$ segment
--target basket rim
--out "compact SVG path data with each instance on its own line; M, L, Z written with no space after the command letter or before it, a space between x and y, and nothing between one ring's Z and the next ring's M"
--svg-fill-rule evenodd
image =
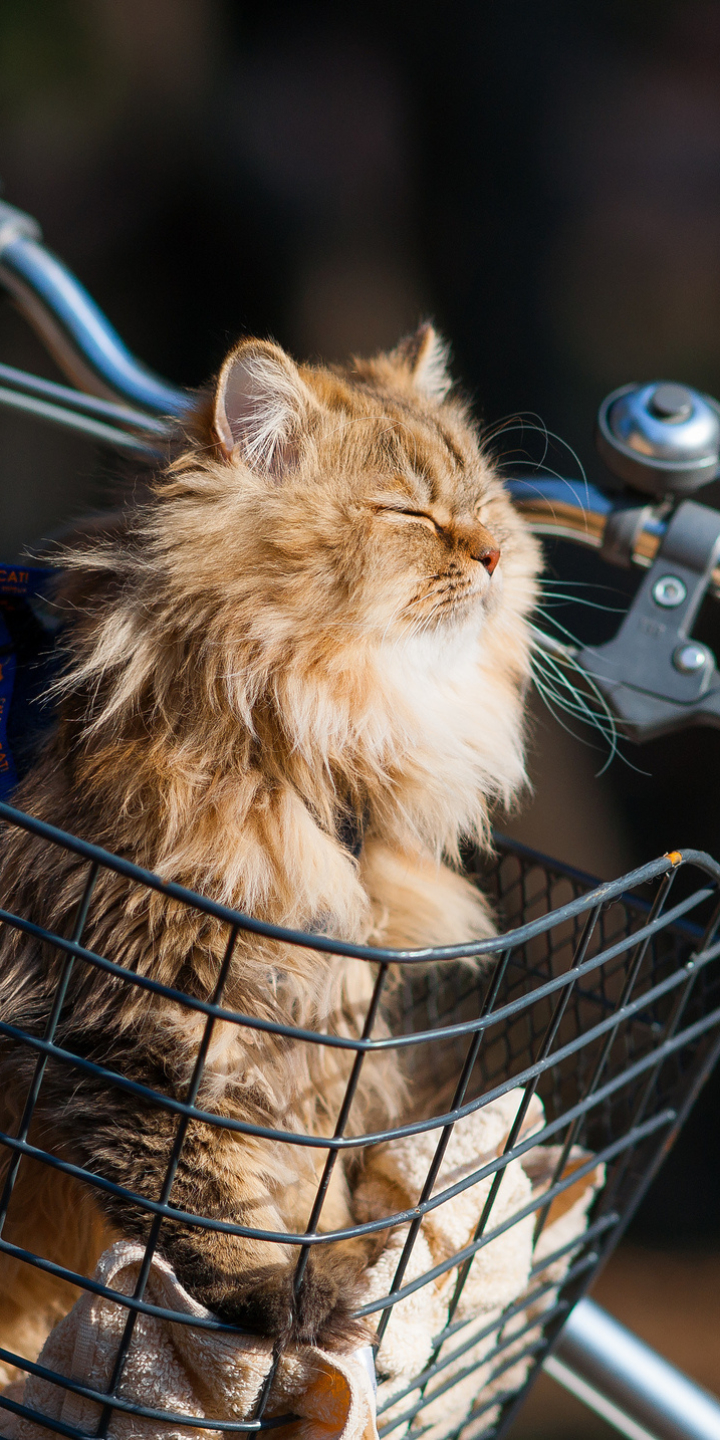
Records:
M558 924L596 906L620 899L636 902L628 891L688 864L693 865L720 885L720 864L706 852L690 848L666 853L612 881L594 883L591 877L502 837L502 843L517 853L526 855L581 883L593 883L594 888L527 924L483 940L445 946L397 949L357 944L308 930L298 930L258 919L162 877L96 845L26 813L4 802L0 802L0 819L72 852L93 863L221 921L236 929L286 943L376 964L383 963L408 966L482 957L517 946Z

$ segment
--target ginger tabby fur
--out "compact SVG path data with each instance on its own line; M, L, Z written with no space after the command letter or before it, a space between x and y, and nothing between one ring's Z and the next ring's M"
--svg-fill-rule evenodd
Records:
M493 931L486 902L456 870L462 837L487 838L491 805L511 798L523 781L523 695L529 673L529 614L536 600L537 547L481 448L466 406L450 392L444 346L427 325L393 352L338 368L297 365L275 344L247 339L230 354L179 458L114 520L89 526L63 551L59 600L67 615L68 666L57 696L58 723L39 761L16 795L17 806L160 874L262 919L355 941L401 947L472 941ZM290 1292L296 1249L165 1221L158 1245L188 1290L222 1317L280 1338L352 1346L365 1332L351 1315L369 1244L358 1241L313 1247L299 1297ZM300 1044L223 1022L214 1031L198 1104L218 1115L315 1135L332 1134L352 1060L352 1052ZM55 1060L47 1068L30 1140L153 1201L158 1196L178 1117ZM205 1018L76 961L56 1037L61 1046L177 1099L186 1092ZM305 1230L325 1152L192 1123L170 1197L179 1209L280 1232ZM227 940L226 927L102 872L92 899L82 943L112 960L204 1000L212 995ZM240 933L223 998L226 1008L353 1037L360 1032L373 982L374 966ZM85 1274L113 1236L146 1237L153 1216L139 1206L23 1160L4 1237ZM2 905L69 935L88 872L78 858L18 830L3 837ZM0 1259L0 1344L30 1358L73 1298L72 1288L3 1255ZM63 958L6 926L0 950L0 994L5 1021L42 1035ZM365 1062L348 1129L357 1135L405 1118L411 1101L394 1051ZM16 1131L37 1056L4 1039L0 1056L1 1129ZM351 1223L352 1154L336 1168L320 1224L329 1230ZM347 845L348 820L363 839L358 859Z

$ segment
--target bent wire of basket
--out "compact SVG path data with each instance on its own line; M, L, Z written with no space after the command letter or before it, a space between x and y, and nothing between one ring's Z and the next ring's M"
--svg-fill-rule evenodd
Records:
M294 1417L272 1413L277 1353L249 1419L187 1415L136 1404L122 1390L138 1315L147 1314L228 1333L229 1324L159 1309L145 1299L148 1277L166 1225L179 1222L297 1247L297 1285L312 1247L367 1233L399 1236L391 1283L358 1312L377 1321L378 1422L380 1436L495 1436L505 1429L570 1312L617 1240L720 1052L720 866L701 851L665 855L615 882L603 884L499 837L494 859L468 854L466 867L491 898L503 933L489 941L416 953L371 949L262 923L162 879L1 803L0 820L72 852L88 872L82 912L71 938L42 930L27 917L0 910L0 921L50 946L62 960L55 1000L42 1033L19 1032L0 1017L0 1033L36 1054L35 1074L17 1133L0 1135L7 1167L0 1207L0 1254L113 1301L127 1313L108 1390L95 1390L1 1347L0 1361L97 1404L97 1435L111 1434L116 1413L208 1431L244 1433L273 1428ZM367 962L375 968L374 994L355 1038L307 1031L224 1009L221 990L203 1001L124 968L122 957L83 946L98 876L109 870L140 891L195 910L228 928L228 957L240 931ZM297 1044L346 1048L353 1057L334 1133L328 1137L253 1126L196 1106L211 1030L218 1021L246 1030L263 1029ZM326 1155L315 1203L303 1233L277 1233L178 1211L170 1202L174 1175L187 1129L194 1120L295 1145L311 1145ZM110 1181L30 1142L30 1127L48 1063L94 1076L178 1117L163 1184L154 1202L124 1191ZM193 1079L183 1095L157 1092L60 1046L56 1039L61 997L73 966L118 980L205 1017ZM23 1157L74 1177L94 1191L121 1193L147 1214L149 1234L134 1293L125 1295L12 1242L12 1194ZM405 1208L333 1233L319 1230L327 1180L339 1155L414 1137L432 1137L424 1181ZM531 1222L537 1254L554 1208L568 1210L581 1182L605 1174L583 1228L534 1263L525 1286L500 1313L463 1308L463 1291L482 1251ZM450 1083L438 1114L386 1131L357 1136L348 1121L362 1067L388 1047L403 1052L409 1073L425 1069ZM444 1320L415 1369L387 1382L383 1348L393 1308L429 1286L445 1285ZM514 1091L518 1104L500 1150L449 1182L442 1163L456 1128ZM481 1201L472 1233L451 1253L417 1274L418 1242L435 1211L476 1187ZM540 1156L544 1162L544 1182L509 1216L497 1205L507 1167ZM76 1440L88 1432L42 1415L14 1392L0 1395L0 1408ZM542 1100L544 1120L528 1129L529 1108ZM461 962L468 955L484 955L490 962L478 971ZM385 1032L372 1037L384 1006Z

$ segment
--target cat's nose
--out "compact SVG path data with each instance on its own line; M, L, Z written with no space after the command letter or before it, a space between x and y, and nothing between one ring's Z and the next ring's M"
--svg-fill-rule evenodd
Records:
M495 547L483 551L474 557L483 565L489 575L492 575L500 559L500 552L499 548Z
M473 540L471 552L472 558L482 564L490 577L492 575L500 559L500 550L493 536L484 526L480 525L476 530Z

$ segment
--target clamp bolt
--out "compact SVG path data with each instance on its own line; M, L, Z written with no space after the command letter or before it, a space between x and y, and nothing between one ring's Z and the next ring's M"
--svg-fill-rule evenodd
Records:
M695 674L704 669L710 657L705 647L694 642L690 642L682 645L676 649L673 655L673 665L682 674Z
M674 608L682 604L687 595L687 588L685 584L679 577L669 574L659 578L653 587L652 593L655 603L665 608Z

